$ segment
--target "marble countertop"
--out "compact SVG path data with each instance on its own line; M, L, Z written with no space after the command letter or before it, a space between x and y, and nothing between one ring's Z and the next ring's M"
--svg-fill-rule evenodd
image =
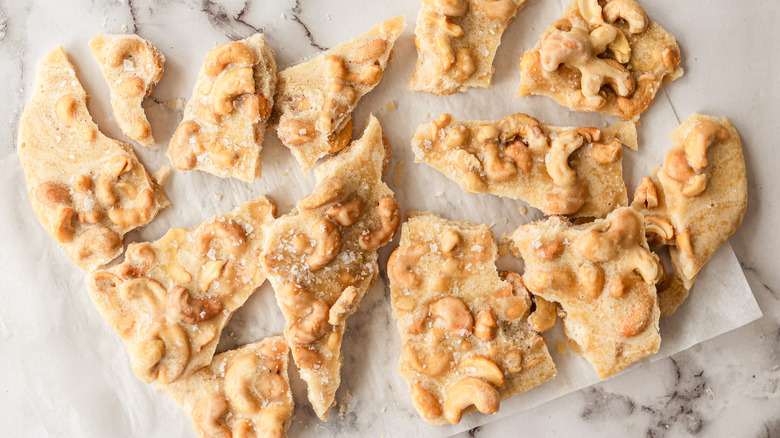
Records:
M780 234L772 228L780 209L780 189L770 180L780 169L780 149L775 145L777 116L780 111L780 56L780 38L768 32L780 19L780 8L772 1L734 2L643 0L649 15L677 37L683 53L685 76L664 90L680 120L693 112L729 116L741 134L749 178L749 205L743 224L730 241L764 315L755 322L672 356L531 409L462 434L480 437L523 436L709 436L780 437L780 271L776 268L780 254ZM83 63L91 62L85 42L98 31L113 33L134 32L151 39L166 32L192 32L203 26L233 39L263 30L283 66L332 46L344 39L330 29L350 25L350 15L367 9L366 2L343 0L327 2L329 14L314 14L313 0L278 0L261 2L194 0L97 0L70 2L0 0L0 80L5 86L5 104L0 109L1 158L15 148L17 122L34 78L35 63L46 51L58 43L77 54ZM6 352L0 347L0 427L3 436L48 436L10 365ZM416 11L418 0L406 0L398 2L378 2L372 13L383 19L407 11ZM40 28L41 16L61 17L62 25L50 30ZM177 71L173 63L174 74L180 75L188 90L197 72ZM177 20L169 11L180 10L183 3L189 13ZM407 33L411 32L415 15L407 12ZM548 23L540 23L536 28L523 30L537 35ZM109 136L118 134L116 127L107 129ZM91 83L100 84L101 78L93 75ZM3 290L2 294L32 292ZM392 61L413 63L413 58ZM67 430L53 435L71 436ZM97 120L102 129L108 120ZM106 17L95 24L94 16ZM0 251L9 251L0 241ZM502 54L519 58L520 53Z

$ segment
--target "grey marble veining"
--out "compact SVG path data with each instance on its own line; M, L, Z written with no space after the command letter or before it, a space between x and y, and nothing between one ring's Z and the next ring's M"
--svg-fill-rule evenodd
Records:
M743 224L731 241L764 315L762 319L673 356L521 413L472 430L460 436L490 437L517 436L780 437L780 269L780 234L776 230L780 198L776 177L780 164L776 130L780 96L780 57L772 55L780 49L778 38L766 40L766 34L780 19L780 9L772 2L754 2L747 8L740 2L644 0L647 12L677 37L683 51L686 76L665 90L680 119L694 111L729 116L739 130L744 144L749 180L749 208ZM416 11L417 0L378 3L339 1L272 0L254 1L91 0L82 2L71 11L63 9L60 24L45 30L34 17L46 14L57 2L0 0L0 77L5 91L0 113L0 161L14 158L18 118L33 82L36 61L55 44L61 43L77 57L92 103L97 122L114 138L120 134L112 125L100 76L95 73L85 42L95 32L134 33L152 39L167 32L210 31L193 37L195 46L170 55L163 82L144 106L174 127L181 110L169 105L186 96L197 72L185 70L184 65L197 65L207 49L220 41L241 39L255 32L265 32L283 67L344 41L355 18L369 8L378 9L377 16L391 16L393 10ZM6 356L0 352L0 407L0 428L5 436L44 436L44 430L10 369ZM377 310L381 292L368 295L347 336L356 336L361 324L395 325L385 312ZM349 358L343 371L359 377L341 390L338 398L352 404L361 402L347 397L349 386L369 385L370 377L355 358ZM170 15L184 5L190 12L184 18ZM299 405L295 421L312 416ZM541 23L523 31L538 34L548 23ZM348 409L340 422L357 422ZM267 295L255 299L255 306L264 306ZM172 128L165 126L161 138L169 138ZM406 14L411 27L415 12ZM9 251L0 244L3 257ZM28 293L24 291L0 291L4 293Z

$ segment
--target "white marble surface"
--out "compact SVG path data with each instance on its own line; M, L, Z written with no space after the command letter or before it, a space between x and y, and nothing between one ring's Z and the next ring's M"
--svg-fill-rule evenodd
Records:
M780 273L775 269L780 238L771 226L780 194L772 178L780 165L780 156L774 143L780 84L775 75L780 63L774 53L780 49L780 39L766 34L780 18L780 11L773 1L720 2L715 6L707 0L645 0L645 7L652 16L677 37L683 52L686 76L665 90L680 119L694 111L730 117L742 135L748 169L750 200L744 223L731 242L765 316L755 323L701 344L692 349L506 419L492 423L472 432L477 436L514 436L518 434L544 436L776 436L780 435ZM352 35L350 16L370 10L373 17L389 17L403 11L412 22L418 1L380 2L369 7L366 2L333 2L331 15L314 14L306 1L224 2L113 1L103 0L76 2L72 6L41 0L27 2L0 0L0 78L6 87L5 104L0 110L0 133L2 157L14 148L17 118L34 77L34 65L44 52L60 42L77 59L88 92L98 97L103 86L85 46L89 37L98 32L136 32L155 41L164 41L167 32L223 34L229 38L243 37L262 27L283 66ZM0 349L0 425L3 436L47 436L15 376L4 352ZM203 47L189 47L170 53L164 80L171 95L152 94L158 102L187 96L196 72L182 70L183 65L198 65ZM96 119L108 135L119 135L109 116ZM519 30L517 22L509 32L538 34L547 22ZM396 56L394 63L409 72L413 58ZM497 80L514 80L515 72L498 71ZM532 0L525 13L534 13L533 3L552 0ZM506 58L518 58L520 53L499 52ZM163 111L163 104L150 104L151 111ZM28 293L33 291L2 290L1 294ZM93 101L91 107L105 110L106 104ZM171 16L171 11L188 10L183 16ZM51 27L42 26L53 21L61 24ZM154 133L166 139L170 132ZM435 100L427 111L436 112ZM0 244L4 257L10 250ZM410 45L409 37L398 43ZM58 431L57 435L70 436L66 431ZM171 84L175 77L183 84Z

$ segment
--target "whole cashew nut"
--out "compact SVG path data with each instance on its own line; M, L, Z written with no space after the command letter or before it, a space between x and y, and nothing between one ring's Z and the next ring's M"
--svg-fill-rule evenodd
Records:
M463 411L469 406L473 404L479 411L485 414L492 414L498 411L500 400L500 396L497 390L488 383L481 379L474 377L466 377L447 389L444 407L444 412L445 416L450 423L455 424L459 423L462 417Z
M358 293L358 289L352 286L348 286L339 296L339 297L329 310L328 324L335 326L341 324L351 315L356 311L359 304Z
M117 225L125 227L130 226L136 226L148 222L151 218L156 204L152 190L147 188L138 194L134 201L134 207L125 209L114 207L107 213L111 222Z
M326 210L325 214L343 227L349 226L356 222L362 213L362 198L356 195L349 200L344 202L340 202Z
M333 222L327 219L321 219L311 225L308 233L311 238L317 242L314 251L307 259L307 265L312 272L317 271L323 268L333 260L337 256L341 249L341 235L338 226Z
M74 134L78 140L86 142L92 141L95 137L96 133L85 107L83 107L73 95L68 94L61 97L56 104L56 114L59 120L69 128Z
M372 231L359 237L359 246L364 250L372 250L378 248L391 240L397 229L400 224L400 208L394 197L387 195L380 199L377 206L377 210L381 224L381 228Z
M603 7L603 16L607 22L613 23L622 18L629 24L629 32L635 34L643 32L649 24L649 19L644 9L634 0L611 0Z
M685 138L684 145L685 156L689 164L694 170L699 171L707 166L708 162L706 154L708 148L717 142L723 142L729 139L730 135L727 129L721 125L713 121L707 120L696 125Z
M442 416L442 407L440 402L432 393L421 386L417 383L411 384L411 394L413 403L418 412L427 420L432 420Z
M570 130L559 134L551 143L550 151L545 158L547 172L557 186L566 187L574 185L576 181L576 174L574 170L569 167L568 162L569 156L575 151L583 145L583 138L576 131Z
M147 314L156 315L163 315L166 310L166 299L167 291L160 283L153 279L144 277L127 280L120 288L120 294L124 299L141 307Z
M134 371L141 380L150 384L155 378L161 383L166 384L177 380L182 374L189 360L190 354L190 348L187 336L180 324L161 322L157 321L146 335L144 339L133 346L131 353L131 364Z
M392 253L388 261L388 271L391 281L400 283L405 288L413 288L419 285L420 279L414 270L417 264L420 260L428 251L428 246L421 243L408 248L405 252L401 252L400 247Z
M230 42L217 47L211 50L207 56L204 68L204 72L210 76L216 76L224 70L231 63L250 66L254 63L252 53L244 43L238 42Z
M207 255L210 249L212 241L216 239L220 241L224 250L236 257L241 256L246 250L247 246L246 237L246 233L241 225L230 220L220 221L214 220L202 226L196 237L198 255L202 257Z
M205 151L202 145L196 140L201 128L199 124L192 120L182 121L176 130L171 140L169 153L173 166L180 170L190 170L194 168L197 163L197 156Z
M261 359L254 354L243 354L233 360L230 364L225 372L225 393L228 399L235 409L244 415L253 416L257 415L262 408L262 403L255 391L258 372L260 371Z
M76 257L80 260L86 259L94 255L98 255L102 259L107 261L119 255L122 247L122 240L119 234L108 228L103 226L92 228L89 229L79 236L75 249Z
M217 114L224 115L229 115L234 109L233 100L244 94L254 94L255 88L254 74L252 68L246 67L240 67L232 70L220 77L214 86L213 108Z
M326 179L319 183L314 189L312 193L300 199L297 204L298 210L310 210L336 201L344 196L346 192L346 183L340 176L334 176Z
M195 324L212 319L220 313L223 307L222 300L216 297L201 299L196 299L192 298L186 288L182 286L176 286L168 293L167 300L167 312L170 317L176 320L189 324Z
M317 299L310 304L310 313L295 323L289 326L289 338L292 343L299 345L310 344L321 338L325 333L329 326L329 307L323 300Z
M547 148L547 137L544 133L541 124L537 119L522 113L516 113L503 118L498 122L497 127L501 133L500 140L506 144L518 137L532 150L543 150Z
M504 387L506 380L504 374L495 362L483 356L475 355L461 360L457 366L457 370L461 375L479 378L498 388Z

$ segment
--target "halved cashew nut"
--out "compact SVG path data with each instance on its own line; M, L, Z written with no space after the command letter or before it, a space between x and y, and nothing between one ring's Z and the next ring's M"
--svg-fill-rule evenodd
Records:
M229 401L237 411L245 415L252 416L257 415L262 408L262 400L260 400L256 391L258 373L260 372L261 359L253 353L247 353L239 356L232 361L225 372L225 393Z
M194 168L197 163L197 155L203 153L205 149L198 142L197 137L201 128L199 124L192 120L182 121L176 130L171 141L169 153L172 163L178 170L190 170Z
M459 232L453 228L448 228L443 232L440 240L441 246L441 252L448 257L452 257L456 248L460 244L462 240Z
M502 291L500 298L506 301L504 313L506 320L513 321L526 318L528 316L532 303L531 297L523 282L522 277L517 273L509 271L505 271L501 273L501 277L504 281L508 282L510 286L509 290Z
M442 320L448 330L461 337L465 337L472 332L473 326L473 318L468 307L460 298L449 296L439 299L429 304L429 312L432 317Z
M484 309L478 315L475 324L474 335L478 338L486 342L493 340L498 326L492 313L489 309Z
M644 177L637 188L631 204L632 207L637 208L652 209L658 206L658 194L654 181L649 177Z
M224 44L213 49L208 53L203 71L210 76L216 76L224 70L229 64L248 65L253 65L253 57L251 52L245 44L240 42L233 42Z
M329 306L322 300L318 299L311 302L309 314L288 327L290 341L294 344L301 345L312 343L323 336L330 325L328 324L329 316Z
M650 324L656 301L654 295L644 294L638 302L636 307L621 323L618 327L618 331L624 336L629 337L635 336L647 329Z
M643 32L649 24L649 19L644 9L634 0L610 0L603 8L603 17L608 22L613 23L622 18L629 24L629 32L635 34Z
M97 181L96 194L99 200L105 204L109 206L114 206L119 203L119 199L115 194L112 188L112 183L113 177L110 175L104 173L99 176Z
M340 202L326 210L325 214L341 226L346 227L355 223L362 213L362 198L356 195L351 199L344 202Z
M358 293L358 289L352 286L348 286L341 294L329 311L328 323L334 326L341 324L351 315L356 311L359 304Z
M411 394L413 403L418 412L427 420L431 420L439 418L442 414L442 407L440 401L432 393L416 383L411 385Z
M79 260L84 260L95 255L99 256L103 260L107 262L117 256L121 252L122 246L122 239L118 234L109 228L102 226L89 229L79 236L74 252Z
M591 147L590 154L594 161L600 164L609 164L617 161L622 158L622 143L616 139L608 143L594 142Z
M397 202L392 196L388 195L380 199L377 206L377 210L381 224L381 228L369 232L360 236L359 241L360 247L364 250L373 250L385 244L391 240L397 229L400 223L400 208Z
M108 168L112 175L117 176L117 177L128 173L134 168L134 160L129 155L125 154L119 154L111 157L108 163Z
M255 91L255 82L252 68L246 67L242 67L230 71L218 79L214 87L213 106L216 114L227 115L232 112L234 107L233 100L244 94L253 94Z
M167 300L167 313L174 319L189 324L195 324L212 319L220 313L223 307L222 300L216 297L201 299L196 299L192 298L186 288L180 286L176 286L168 293Z
M457 365L457 371L464 376L475 377L479 378L498 388L504 387L505 383L505 376L499 367L491 360L483 356L475 355L461 360Z
M308 232L309 236L316 242L315 250L307 259L307 264L310 270L314 272L323 268L333 260L337 256L341 249L341 235L338 226L333 222L327 219L321 219L311 225Z
M604 271L601 267L594 263L587 262L580 265L578 269L578 279L580 284L587 293L589 297L595 300L600 296L604 287L605 277Z
M217 279L221 276L226 264L226 262L222 260L210 260L205 263L202 268L197 280L197 287L199 292L206 292Z
M578 181L574 185L566 187L559 187L555 190L546 193L542 196L541 209L546 215L566 215L575 213L580 210L585 203L587 196L587 187L582 183Z
M308 121L296 119L287 119L280 122L277 133L284 144L294 146L300 146L306 143L312 142L317 136L317 130L314 121Z
M68 94L63 96L57 101L56 108L56 114L59 120L69 128L74 134L78 140L87 142L92 141L95 137L96 133L88 114L86 108L79 104L79 101L72 95Z
M130 226L136 226L147 222L152 219L153 210L156 204L152 190L148 188L140 192L134 201L134 207L125 209L114 207L107 213L111 222L117 225L125 227Z
M153 265L156 259L156 254L150 243L138 243L129 245L125 253L125 260L120 266L120 275L125 279L135 278L144 276Z
M58 205L69 205L72 201L71 196L68 190L60 185L52 182L44 182L37 186L34 191L34 198L40 203L48 207L54 207Z
M549 301L537 295L535 296L536 308L533 313L529 316L529 321L536 331L541 332L547 331L555 325L557 318L557 303Z
M179 378L185 369L190 357L190 348L188 338L182 327L178 324L174 323L156 322L143 340L133 346L131 353L131 366L140 379L148 383L156 379L163 384L171 383Z
M542 260L549 261L553 260L563 253L566 246L562 238L558 238L543 243L539 240L539 246L534 245L533 253Z
M240 256L247 250L246 234L242 226L231 220L218 221L220 220L213 220L202 226L198 232L196 237L198 255L202 257L207 255L210 249L212 241L216 239L220 241L224 250L236 257Z
M444 410L445 416L450 423L455 424L459 423L462 417L463 411L469 406L473 404L479 411L485 414L492 414L498 411L500 400L500 396L497 390L488 383L481 379L474 377L466 377L450 387L446 391Z
M229 406L225 397L220 394L213 394L211 396L198 400L194 406L192 412L192 418L194 425L195 431L201 436L213 438L232 438L231 431L221 423L220 419L227 411Z
M526 174L531 171L533 163L533 157L528 147L522 141L514 141L504 147L504 156L512 160L519 170Z

